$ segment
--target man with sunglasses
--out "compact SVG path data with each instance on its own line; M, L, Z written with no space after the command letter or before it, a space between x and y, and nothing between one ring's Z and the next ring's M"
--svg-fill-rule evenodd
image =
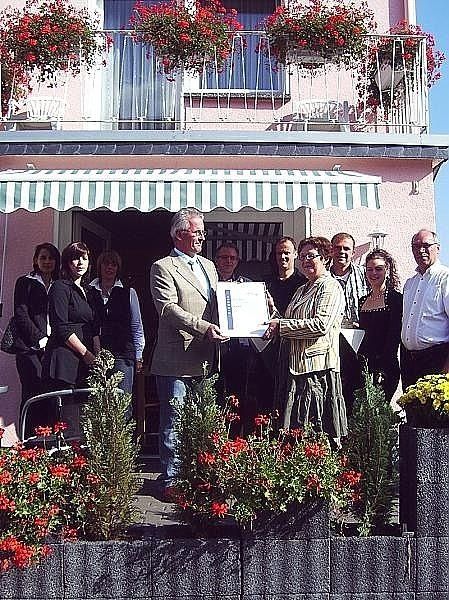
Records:
M412 237L411 247L417 266L415 275L407 280L404 286L401 356L401 369L402 385L404 390L426 374L449 372L449 268L439 262L440 243L435 233L423 228Z

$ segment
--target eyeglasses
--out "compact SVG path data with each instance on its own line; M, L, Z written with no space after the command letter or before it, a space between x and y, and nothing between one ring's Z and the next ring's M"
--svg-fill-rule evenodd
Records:
M194 237L199 238L206 239L207 235L207 232L204 230L198 230L194 231L186 230L182 230L189 233Z
M234 262L238 261L239 260L237 256L229 255L219 255L215 258L217 258L217 260L228 260Z
M300 261L311 260L321 256L320 254L316 254L308 253L304 255L300 255L299 258Z
M412 245L412 249L418 250L422 248L426 250L428 250L431 246L436 245L438 245L438 242L435 242L431 243L413 243Z

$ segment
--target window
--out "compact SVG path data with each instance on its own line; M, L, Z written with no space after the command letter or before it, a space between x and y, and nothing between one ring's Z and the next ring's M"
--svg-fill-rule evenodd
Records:
M112 31L113 44L108 57L104 90L103 112L105 120L117 120L119 129L152 129L171 128L171 122L174 117L174 102L173 87L164 75L158 72L156 61L151 49L141 44L134 44L131 37L120 31L127 28L135 0L104 0L104 29ZM155 4L159 2L146 0L147 4Z
M203 88L212 89L230 89L235 90L239 89L267 91L279 91L283 90L284 75L283 71L276 72L271 68L267 58L255 51L263 36L263 22L266 17L273 13L278 3L274 0L221 0L226 8L235 8L238 12L238 19L241 23L245 32L254 32L243 34L245 42L243 49L239 43L235 44L232 56L221 73L210 72Z

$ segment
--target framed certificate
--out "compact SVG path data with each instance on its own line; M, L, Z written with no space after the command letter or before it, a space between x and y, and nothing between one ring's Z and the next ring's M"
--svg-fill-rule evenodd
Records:
M267 323L269 316L265 283L261 282L218 282L217 289L217 295L220 329L223 335L230 337L238 337L261 338L267 329Z

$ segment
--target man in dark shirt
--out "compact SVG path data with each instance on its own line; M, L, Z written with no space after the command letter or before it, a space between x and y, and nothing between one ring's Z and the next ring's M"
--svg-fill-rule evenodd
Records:
M284 315L286 309L298 287L306 282L306 278L295 267L295 260L297 257L296 244L293 238L286 236L279 239L274 246L274 254L277 270L277 274L272 277L266 282L268 291L272 297L276 308L281 315Z

